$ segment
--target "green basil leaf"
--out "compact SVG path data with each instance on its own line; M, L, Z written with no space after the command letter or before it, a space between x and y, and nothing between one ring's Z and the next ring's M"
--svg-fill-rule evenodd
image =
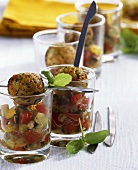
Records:
M41 75L42 74L47 78L48 82L48 84L53 84L54 80L54 78L53 74L49 71L43 71L45 70L41 71Z
M66 148L68 151L69 152L72 154L76 154L77 153L84 148L84 141L81 139L77 140L74 140L69 142L66 146Z
M56 75L54 79L54 83L53 81L54 86L64 86L68 84L72 81L72 76L68 74L62 73L60 73Z
M132 31L126 28L124 28L121 33L120 43L120 47L123 52L126 53L134 53L138 54L138 35Z
M87 133L85 136L85 141L89 144L95 144L100 143L107 137L109 133L108 130L101 130L103 131L93 132Z
M92 145L88 145L87 150L89 153L93 154L95 151L98 145L99 144L90 144Z

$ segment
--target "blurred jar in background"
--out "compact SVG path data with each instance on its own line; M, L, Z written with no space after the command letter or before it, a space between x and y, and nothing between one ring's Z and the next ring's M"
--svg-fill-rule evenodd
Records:
M127 19L133 20L134 21L138 21L138 1L136 0L122 0L123 4L124 4L123 11L123 17Z
M123 4L123 17L121 23L122 28L130 28L130 29L138 34L138 0L121 0Z
M98 14L96 14L89 24L88 27L84 45L84 49L83 64L85 66L94 69L95 72L97 77L100 75L101 71L101 58L103 54L104 33L104 29L105 19L102 15ZM71 13L67 13L59 15L56 19L57 23L57 28L58 30L62 30L66 29L73 30L81 32L85 18L87 13L85 12L69 12ZM76 36L72 36L68 37L68 43L73 41L75 37Z
M97 7L97 13L98 13L102 14L105 18L105 29L104 46L104 54L108 54L115 53L117 54L119 50L120 32L121 11L123 6L122 2L118 1L110 1L110 2L107 0L98 0L96 1ZM91 0L78 0L77 2L76 0L75 6L77 10L83 12L88 11L90 4L93 1Z

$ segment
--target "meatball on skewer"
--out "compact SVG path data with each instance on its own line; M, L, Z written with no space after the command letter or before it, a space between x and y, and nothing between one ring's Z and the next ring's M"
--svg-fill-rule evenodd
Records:
M44 85L42 80L37 74L33 73L25 72L27 73L22 73L16 74L11 77L8 82L8 91L11 96L28 96L40 94L44 92Z

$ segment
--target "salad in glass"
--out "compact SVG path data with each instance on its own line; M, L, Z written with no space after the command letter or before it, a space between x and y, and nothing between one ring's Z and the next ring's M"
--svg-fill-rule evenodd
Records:
M39 158L45 159L49 155L50 143L51 121L51 110L52 106L51 105L52 101L51 95L51 91L45 91L44 84L42 80L39 76L34 73L30 73L21 73L13 75L9 80L4 82L9 88L5 88L2 93L2 88L0 93L2 94L0 103L1 113L0 127L2 134L0 138L0 149L3 154L3 159L7 160L11 162L20 163L31 163L36 162L42 160Z
M81 134L79 120L81 121L82 127L84 131L85 132L90 130L92 126L92 120L94 100L94 93L87 93L76 91L70 90L65 88L61 88L58 90L53 90L53 94L52 115L52 126L51 133L52 131L52 136L57 137L66 137L64 138L80 136ZM65 64L67 65L59 65L51 66L41 70L41 74L42 78L46 81L47 85L52 86L58 86L62 87L65 81L67 82L66 84L67 88L69 86L84 88L83 87L87 88L88 87L94 88L95 84L95 74L92 69L86 67L82 67L78 68L73 66L74 65L69 65Z

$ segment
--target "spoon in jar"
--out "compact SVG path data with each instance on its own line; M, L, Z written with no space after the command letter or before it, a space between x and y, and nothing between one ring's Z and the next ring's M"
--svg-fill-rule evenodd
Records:
M84 42L86 35L89 22L91 21L94 16L96 12L96 5L95 1L93 1L90 6L90 7L88 11L85 19L84 22L81 33L79 40L79 43L77 48L76 57L75 55L74 65L75 67L79 67L80 60L81 56L84 43Z

